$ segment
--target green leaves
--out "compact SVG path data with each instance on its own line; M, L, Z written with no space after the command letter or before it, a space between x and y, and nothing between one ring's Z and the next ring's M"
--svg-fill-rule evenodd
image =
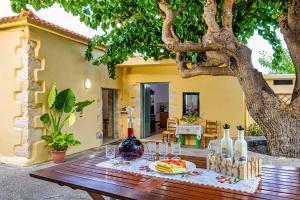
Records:
M267 52L259 52L261 53L261 57L259 59L259 63L264 67L268 68L272 70L271 73L284 74L294 74L295 72L295 68L291 58L287 49L282 49L282 52L279 54L275 54L278 55L274 57L272 56L265 53Z
M51 149L55 151L65 151L71 146L77 146L81 144L80 141L76 140L73 134L73 133L64 134L60 133L55 136L55 137L47 135L42 136L42 139L46 141Z
M94 101L95 100L89 101L91 100L87 100L85 101L79 102L75 104L75 108L76 106L75 111L78 112L82 112L84 108L93 103Z
M69 116L68 123L69 121L69 127L73 125L74 125L74 124L76 121L76 117L75 113L71 113Z
M57 91L56 87L56 83L54 83L51 88L48 98L48 107L51 108L52 108L52 107L54 104L56 97Z
M50 122L50 118L48 113L44 114L40 117L40 119L44 124L45 122L45 124Z
M74 107L76 99L74 94L72 90L71 89L67 89L62 91L57 95L55 102L55 108L60 111L65 111L63 112L67 113L71 112L73 107Z

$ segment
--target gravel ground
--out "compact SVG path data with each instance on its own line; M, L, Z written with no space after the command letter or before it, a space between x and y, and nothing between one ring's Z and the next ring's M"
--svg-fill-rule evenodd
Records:
M41 180L29 177L29 173L36 170L49 167L55 165L51 162L50 162L30 167L21 167L11 166L0 164L0 200L68 200L90 200L91 198L87 193L79 190L74 190L70 188L60 186L56 184ZM263 164L271 164L281 166L293 166L300 167L300 159L289 159L281 157L275 157L249 152L249 155L253 155L258 156L263 158ZM186 155L190 155L202 157L207 155L208 151L207 149L202 150L196 149L192 146L188 147L182 148L182 154ZM90 155L96 152L103 151L103 148L97 148L88 150L78 154L73 155L68 157L67 160L72 160L85 155ZM218 145L220 141L218 140L212 142L212 145Z

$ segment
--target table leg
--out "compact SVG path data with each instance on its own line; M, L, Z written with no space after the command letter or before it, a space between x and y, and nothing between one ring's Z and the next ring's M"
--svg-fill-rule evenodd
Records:
M105 200L103 196L99 194L91 192L88 192L90 196L91 196L93 200Z
M200 139L199 141L198 137L196 137L196 142L195 147L196 149L200 149L200 145L201 147L200 143Z
M178 144L184 145L184 139L183 135L179 135L178 138Z

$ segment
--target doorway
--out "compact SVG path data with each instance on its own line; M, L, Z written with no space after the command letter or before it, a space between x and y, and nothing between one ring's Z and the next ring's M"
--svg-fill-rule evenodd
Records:
M103 143L105 143L113 140L119 137L116 131L116 120L115 114L117 102L116 102L118 97L117 96L118 94L116 89L111 89L103 88L102 91L102 111L103 135Z
M169 83L141 83L142 113L142 138L146 138L155 135L159 133L167 128L167 121L169 114Z

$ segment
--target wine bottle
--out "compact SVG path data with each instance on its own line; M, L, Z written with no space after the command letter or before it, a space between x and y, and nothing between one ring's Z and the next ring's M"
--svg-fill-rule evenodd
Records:
M142 156L144 152L144 148L142 142L136 138L134 134L133 123L133 108L129 107L127 107L126 110L128 114L128 135L126 139L120 144L119 148L119 152L121 156L124 160L134 160Z
M224 136L221 141L221 145L222 157L227 160L232 160L233 152L233 142L231 138L230 137L230 125L228 124L224 124L223 129L224 127Z
M245 139L244 138L244 129L241 125L237 126L238 134L238 138L235 142L235 146L234 144L235 150L235 161L238 163L243 164L247 162L247 143Z

